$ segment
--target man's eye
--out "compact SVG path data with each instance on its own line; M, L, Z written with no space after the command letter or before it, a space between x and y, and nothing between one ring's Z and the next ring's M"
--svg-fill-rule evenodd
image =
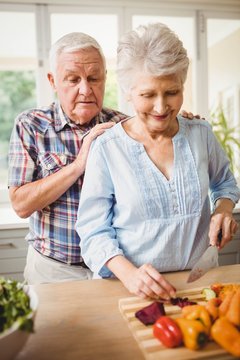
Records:
M77 83L79 80L79 78L70 78L67 80L71 83Z
M90 82L94 82L98 81L98 78L94 77L92 77L87 80Z

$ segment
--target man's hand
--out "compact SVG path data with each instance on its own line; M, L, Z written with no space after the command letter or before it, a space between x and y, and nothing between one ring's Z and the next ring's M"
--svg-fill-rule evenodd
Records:
M190 120L192 120L194 118L205 120L205 118L203 118L199 115L193 115L193 114L192 112L188 112L184 110L181 110L180 115Z
M88 155L92 141L102 134L108 129L115 125L115 123L113 122L105 122L107 123L103 123L95 125L84 138L83 141L82 146L76 159L74 162L77 164L80 171L80 176L85 171L86 163Z

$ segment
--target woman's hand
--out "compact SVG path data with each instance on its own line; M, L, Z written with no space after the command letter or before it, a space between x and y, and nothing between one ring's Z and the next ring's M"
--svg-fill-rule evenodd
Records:
M168 300L172 297L176 297L175 296L176 289L156 270L151 264L143 264L140 268L136 268L129 272L127 276L124 280L124 284L128 289L131 293L143 298L161 299Z
M145 264L138 268L131 263L128 259L121 255L117 255L109 260L105 265L120 279L129 292L138 296L142 298L162 299L169 300L170 297L175 297L176 290L155 268L150 264Z
M232 201L228 199L219 199L216 204L216 208L211 218L210 224L209 235L211 245L217 245L218 248L221 249L231 240L233 236L236 232L238 228L238 224L234 218L232 212L234 205ZM220 244L218 244L218 235L220 230L222 230L222 238Z

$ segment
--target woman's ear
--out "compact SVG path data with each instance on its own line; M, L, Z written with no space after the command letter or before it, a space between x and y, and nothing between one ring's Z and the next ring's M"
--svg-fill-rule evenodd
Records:
M56 91L56 88L54 79L54 75L53 74L49 72L47 75L49 82L53 90Z

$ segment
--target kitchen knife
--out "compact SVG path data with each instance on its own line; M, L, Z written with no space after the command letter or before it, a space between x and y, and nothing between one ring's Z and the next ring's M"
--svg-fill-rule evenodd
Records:
M217 246L214 246L210 245L197 262L193 267L191 271L187 280L187 283L189 283L197 280L205 274L210 269L218 266L218 250ZM218 234L218 240L217 244L219 245L221 241L222 235L222 230L220 230Z

